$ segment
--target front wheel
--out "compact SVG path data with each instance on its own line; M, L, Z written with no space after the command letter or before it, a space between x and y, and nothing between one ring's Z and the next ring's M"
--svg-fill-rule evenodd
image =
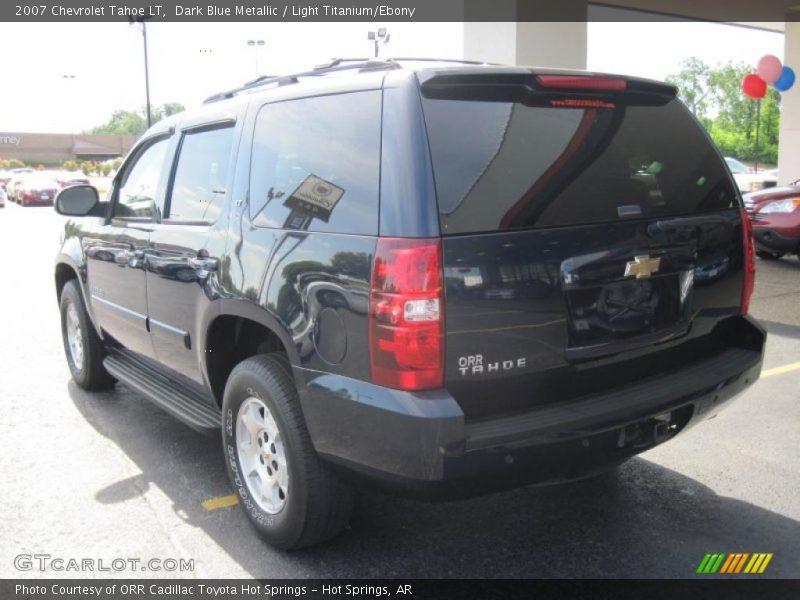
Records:
M76 280L74 279L67 282L61 292L60 306L63 343L69 368L75 382L81 387L88 390L99 390L111 388L116 381L106 370L102 363L106 353L102 342L97 334L86 310L81 291Z
M302 413L288 360L280 352L248 358L235 367L226 384L223 402L223 447L228 472L241 505L258 532L273 546L284 549L295 549L313 545L334 537L347 525L352 508L352 490L340 481L320 459L313 447Z

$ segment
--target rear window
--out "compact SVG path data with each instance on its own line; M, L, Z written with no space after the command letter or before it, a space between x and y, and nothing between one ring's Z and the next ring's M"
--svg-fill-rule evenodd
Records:
M423 104L430 145L443 234L451 234L609 222L628 219L686 215L737 207L737 196L721 159L696 122L676 99L659 106L617 106L613 108L557 108L525 105L518 103L424 98Z

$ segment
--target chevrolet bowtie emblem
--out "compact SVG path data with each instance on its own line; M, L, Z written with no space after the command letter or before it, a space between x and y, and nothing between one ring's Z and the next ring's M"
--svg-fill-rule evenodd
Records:
M629 277L634 276L638 279L647 278L658 271L660 266L660 258L651 258L645 255L646 256L636 256L633 261L626 262L624 276Z

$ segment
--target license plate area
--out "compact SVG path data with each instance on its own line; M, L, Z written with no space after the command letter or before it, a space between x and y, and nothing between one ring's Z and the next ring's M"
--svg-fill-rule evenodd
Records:
M672 336L676 330L685 329L688 324L688 309L693 275L691 271L683 271L650 278L621 280L595 286L566 291L569 319L568 348L579 348L623 344L639 339L648 342L662 334Z

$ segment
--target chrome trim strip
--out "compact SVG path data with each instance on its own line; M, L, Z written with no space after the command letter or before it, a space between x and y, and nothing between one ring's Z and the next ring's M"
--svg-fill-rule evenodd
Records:
M146 322L147 318L146 315L137 312L115 303L93 294L92 293L91 298L100 302L110 307L142 320Z
M188 332L175 327L163 322L156 320L151 317L149 321L151 325L155 325L163 329L170 331L179 335L183 337L188 336Z

